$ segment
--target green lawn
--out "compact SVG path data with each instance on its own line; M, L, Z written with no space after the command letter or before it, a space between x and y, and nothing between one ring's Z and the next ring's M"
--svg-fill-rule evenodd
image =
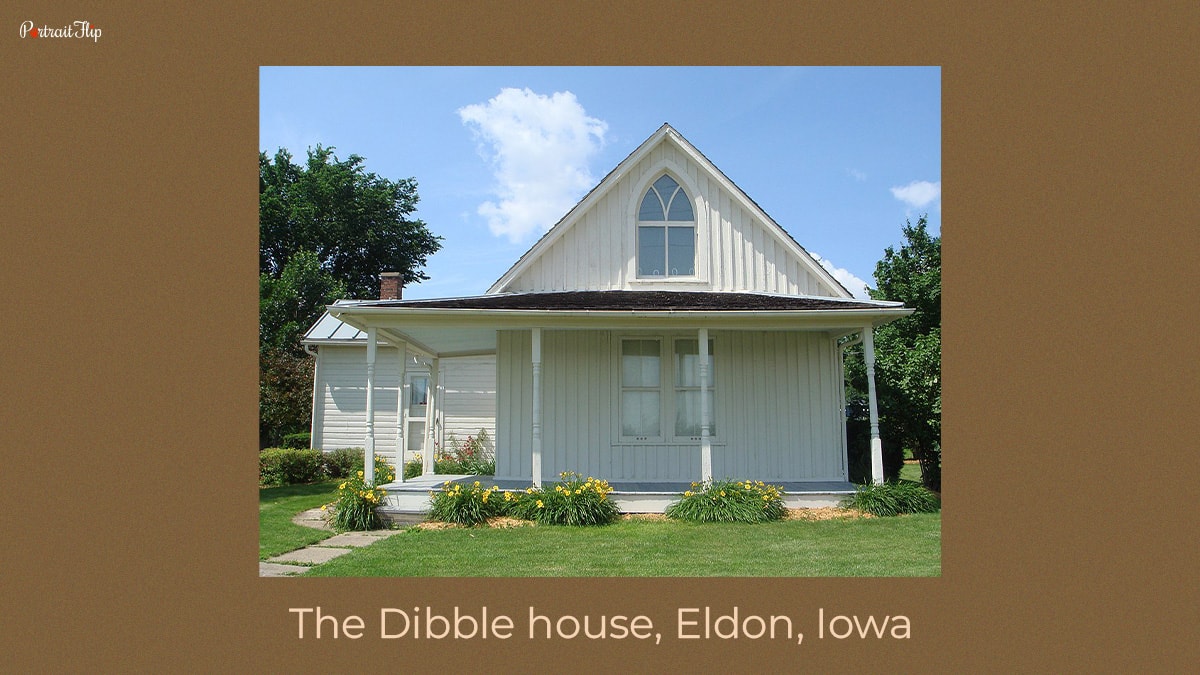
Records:
M300 526L291 522L291 518L301 512L333 501L337 488L338 480L308 485L297 485L268 488L260 488L260 560L303 547L332 536L333 532Z
M921 469L919 464L915 463L906 463L901 468L899 476L901 480L909 480L921 484Z
M544 526L503 529L410 530L316 567L307 576L485 576L508 577L553 576L940 576L940 514L921 514L889 518L819 521L789 521L752 525L700 524L654 521L624 521L610 526L586 528Z

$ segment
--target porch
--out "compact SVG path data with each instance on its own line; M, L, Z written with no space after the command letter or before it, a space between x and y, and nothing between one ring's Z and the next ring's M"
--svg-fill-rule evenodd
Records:
M441 489L446 481L470 485L477 480L485 487L495 486L504 491L521 491L531 486L530 480L499 479L489 476L427 474L402 482L394 482L379 486L387 491L385 505L379 510L388 518L427 513L430 506L429 491ZM684 481L608 481L613 490L610 496L623 513L661 513L685 491L691 489L691 483ZM789 508L813 508L837 506L843 498L854 492L855 487L852 483L840 481L772 481L784 490L783 504Z

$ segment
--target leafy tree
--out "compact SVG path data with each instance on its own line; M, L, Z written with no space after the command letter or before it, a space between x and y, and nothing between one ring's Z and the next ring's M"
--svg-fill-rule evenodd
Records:
M366 171L361 157L353 154L343 162L333 155L333 148L310 148L305 165L297 165L283 148L271 158L260 152L260 444L278 444L286 434L307 430L311 416L312 358L304 353L299 339L320 316L325 305L344 297L376 298L380 271L397 271L406 285L429 278L422 271L428 257L441 248L440 238L433 235L422 221L412 217L418 200L415 179L388 180Z
M260 352L260 447L278 447L286 434L310 429L312 406L313 367L315 359L307 354L297 355L285 350L270 349Z
M874 273L876 288L868 289L872 298L901 301L916 312L911 315L880 327L874 331L877 394L885 452L885 478L890 480L898 477L905 447L920 461L923 484L933 490L940 490L940 434L941 400L940 375L941 281L940 238L927 233L927 216L921 216L915 226L907 221L903 230L905 243L898 251L888 246ZM847 361L847 402L852 411L851 438L867 414L867 384L859 346Z
M277 278L265 273L260 273L260 351L279 350L299 356L302 352L300 341L304 333L320 316L325 306L347 295L346 284L322 268L316 254L309 251L298 251L287 262Z
M428 278L422 271L428 257L441 248L441 238L433 235L422 221L411 217L419 200L415 179L388 180L365 170L362 157L352 154L344 162L333 155L333 148L318 147L309 149L306 166L295 165L289 152L280 148L272 159L260 152L260 272L278 278L290 259L302 250L315 253L323 269L345 284L350 297L364 299L376 296L381 271L398 271L405 286Z

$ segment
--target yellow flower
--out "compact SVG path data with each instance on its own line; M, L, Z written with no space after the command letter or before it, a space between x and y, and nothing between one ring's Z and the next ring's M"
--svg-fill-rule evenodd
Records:
M327 509L327 505L323 505L319 508L323 511L326 511Z
M346 484L345 482L341 482L343 483L339 484L339 490L343 490L346 488Z
M578 495L582 493L582 490L580 489L576 489L575 492L576 495Z
M526 489L526 493L529 494L533 494L534 490L532 487Z
M690 491L686 491L684 494L685 497L691 497L693 493Z
M362 472L361 470L357 472L357 476L361 478L362 477L364 476L363 470Z
M485 492L484 492L482 496L482 502L485 503L488 501L489 495L491 493Z
M473 484L474 487L480 487L481 485L480 481L476 480Z
M543 501L541 500L537 500L536 504L537 506L537 508L543 508L544 506Z
M724 497L726 494L727 493L723 490L721 491L720 492L720 496Z

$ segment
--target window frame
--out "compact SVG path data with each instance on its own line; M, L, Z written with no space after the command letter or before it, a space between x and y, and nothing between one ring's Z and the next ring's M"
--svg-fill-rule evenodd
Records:
M695 197L684 183L672 171L660 170L653 173L654 179L645 184L645 188L639 192L634 204L634 279L641 281L656 282L671 281L694 282L701 279L699 224ZM669 265L670 259L671 228L691 229L692 270L691 274L671 274ZM654 229L662 231L663 245L662 274L642 274L642 237L644 229ZM677 199L683 197L687 203L692 216L691 220L669 220L670 203L663 201L655 185L662 177L669 177L675 184L678 191L673 197ZM646 221L641 219L641 205L652 189L658 197L662 206L664 221Z
M681 391L699 391L701 386L677 386L675 362L675 350L677 342L686 340L698 343L698 336L678 333L667 333L643 334L631 333L619 335L617 341L615 372L617 373L615 411L616 415L617 437L621 445L693 445L701 442L702 436L676 435L676 420L677 394ZM625 342L651 340L660 344L659 387L625 386L622 360ZM623 396L624 391L657 391L659 395L659 432L657 436L625 434ZM716 369L716 337L709 335L709 364L710 442L719 443L717 419L718 403Z

